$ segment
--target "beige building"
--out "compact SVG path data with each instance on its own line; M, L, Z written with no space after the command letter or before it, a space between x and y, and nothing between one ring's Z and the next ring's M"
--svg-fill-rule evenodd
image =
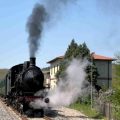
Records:
M50 85L51 89L55 88L57 84L57 80L55 76L56 74L59 69L60 62L63 60L63 56L58 56L60 57L57 57L47 62L48 63L50 64Z
M92 57L93 57L93 61L94 61L98 70L99 76L97 81L98 85L101 85L105 87L109 88L111 87L112 75L112 64L113 58L108 57L95 54L93 54ZM64 56L61 56L57 57L53 59L48 62L46 62L50 64L50 85L51 89L55 88L56 86L57 80L55 76L57 72L59 69L60 62L63 60Z
M45 79L44 83L44 86L48 88L50 88L50 68L49 67L47 68L42 69L42 71L44 75L44 81Z

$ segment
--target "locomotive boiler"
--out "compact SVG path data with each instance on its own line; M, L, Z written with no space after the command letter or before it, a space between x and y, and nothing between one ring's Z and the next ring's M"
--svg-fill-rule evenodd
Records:
M22 64L16 65L11 68L8 72L6 76L5 83L5 90L6 100L8 105L11 105L16 108L19 112L24 113L28 115L33 115L34 111L36 110L30 107L29 103L37 99L40 99L47 103L49 102L49 99L47 98L45 98L47 93L45 92L44 81L44 76L40 68L36 66L36 59L34 58L30 58L30 61L27 61ZM40 108L38 111L41 113L41 116L45 115L44 114L44 108ZM39 96L35 96L35 93L38 91L42 91L40 95Z

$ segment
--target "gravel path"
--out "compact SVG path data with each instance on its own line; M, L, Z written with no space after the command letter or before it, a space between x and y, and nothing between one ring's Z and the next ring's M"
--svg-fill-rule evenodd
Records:
M51 120L95 120L90 118L89 118L80 112L76 110L71 109L63 107L58 107L60 108L55 108L50 110L46 110L45 113L45 115L51 118ZM43 118L28 118L28 120L46 120Z
M94 119L88 118L83 114L80 112L76 110L71 109L63 107L58 107L60 108L53 108L49 110L45 110L45 115L51 118L51 120L92 120ZM22 120L11 108L7 106L0 100L0 120ZM43 118L26 118L29 120L46 120Z
M0 120L21 120L21 119L11 108L7 106L0 100Z

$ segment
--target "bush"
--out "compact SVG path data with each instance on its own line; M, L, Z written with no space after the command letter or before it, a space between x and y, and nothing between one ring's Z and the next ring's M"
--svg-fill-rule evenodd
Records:
M113 108L113 116L118 120L119 120L120 116L120 89L115 89L114 93L109 97L109 99L112 103L114 107Z
M0 95L4 95L5 91L5 87L4 80L0 80Z

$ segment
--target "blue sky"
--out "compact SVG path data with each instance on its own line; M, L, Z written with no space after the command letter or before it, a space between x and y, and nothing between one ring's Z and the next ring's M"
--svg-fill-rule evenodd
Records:
M45 63L57 56L63 55L71 41L73 37L78 44L85 42L92 52L94 51L97 54L113 57L116 52L120 50L120 15L119 11L120 11L119 7L120 3L118 0L109 0L98 2L100 0L78 0L75 4L70 4L64 8L59 14L60 14L57 20L50 25L45 27L43 33L41 45L36 55L37 59L37 65L41 67L45 67L49 65ZM27 39L29 34L26 32L26 26L27 20L33 8L35 3L39 1L42 5L42 0L26 0L20 1L14 0L10 1L6 0L1 0L0 3L0 56L1 54L0 61L0 68L9 68L14 65L25 61L29 59L29 52Z

